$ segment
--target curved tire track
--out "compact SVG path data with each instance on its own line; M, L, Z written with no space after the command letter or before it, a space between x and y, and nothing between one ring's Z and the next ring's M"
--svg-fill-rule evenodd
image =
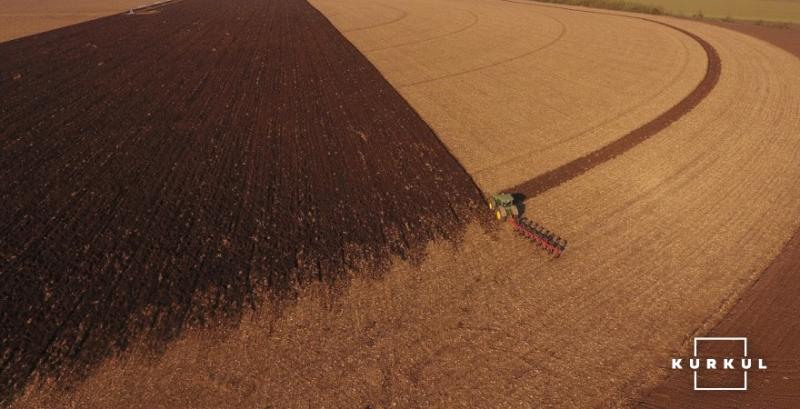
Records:
M528 52L480 66L469 69L419 81L397 85L397 88L403 88L410 87L459 76L498 66L527 57L548 48L552 46L561 40L567 32L566 25L561 21L556 18L549 16L546 17L556 21L561 29L557 36L543 45Z
M534 148L529 150L522 151L515 155L498 163L490 165L475 172L477 174L491 170L514 162L522 158L536 154L541 154L580 138L596 130L614 122L630 114L642 105L634 105L618 113L618 114L596 123L591 127L546 146ZM676 74L661 88L640 102L645 103L650 102L662 95L669 89L674 86L687 71L689 63L689 53L688 49L684 44L684 49L686 53L684 63L680 71Z
M753 384L747 393L724 396L692 393L688 391L691 380L688 373L673 373L631 401L633 407L644 409L658 409L678 406L711 408L739 406L765 407L771 405L775 407L796 407L800 386L800 326L796 320L786 319L800 314L800 300L796 295L800 290L800 278L795 272L800 270L800 228L793 234L777 255L758 276L755 282L744 290L729 312L704 336L747 336L759 350L760 356L770 364L770 370L760 374L761 380ZM780 39L767 40L773 45L781 46ZM800 57L796 50L793 55ZM736 30L749 34L743 30Z
M558 186L584 173L589 170L622 154L661 131L694 109L711 91L719 81L722 65L718 53L712 45L697 35L688 31L670 24L642 17L617 15L621 17L635 18L664 26L680 32L688 36L701 45L706 53L708 61L706 72L702 80L693 91L671 108L652 120L622 136L618 139L596 150L526 181L504 190L520 193L528 197L532 197ZM587 10L578 10L562 7L536 4L536 6L557 8L579 12L608 15L616 15L612 14ZM527 4L508 0L501 0L519 4Z
M468 30L477 24L479 20L478 16L474 13L468 10L459 10L468 14L472 17L472 21L468 24L455 30L430 37L393 45L365 50L363 51L365 54L374 52L403 47L405 46L418 44L455 35Z
M376 24L360 27L355 28L344 31L341 33L350 33L367 30L388 25L396 23L406 18L408 15L407 11L394 7L385 5L380 3L379 6L395 11L400 12L400 16L393 18L393 19Z

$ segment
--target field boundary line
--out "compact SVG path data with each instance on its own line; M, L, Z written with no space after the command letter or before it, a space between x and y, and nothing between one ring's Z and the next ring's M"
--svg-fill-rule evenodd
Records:
M183 1L184 0L162 0L139 6L131 9L130 11L136 12L137 11L143 11L156 10L171 4L176 3Z

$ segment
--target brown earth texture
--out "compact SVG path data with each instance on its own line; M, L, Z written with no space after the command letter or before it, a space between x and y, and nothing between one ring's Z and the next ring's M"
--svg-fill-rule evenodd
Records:
M0 398L15 407L782 407L799 405L800 280L796 274L800 257L800 60L792 54L796 30L751 32L783 49L730 30L753 31L743 25L718 27L693 21L516 1L395 0L230 1L185 0L0 44L0 97L0 196L7 205L0 213L0 303ZM692 392L691 371L669 371L670 357L689 355L694 335L749 337L751 356L765 358L770 369L751 372L748 392ZM479 223L484 205L478 185L485 193L508 188L525 195L525 213L571 240L566 255L551 259L506 227Z
M473 182L427 126L377 72L317 11L302 1L272 2L241 0L220 5L213 1L182 2L155 14L117 16L0 44L0 147L0 200L5 204L0 212L1 337L0 395L6 400L35 376L59 376L91 365L145 331L156 345L177 335L186 325L223 317L233 318L262 301L254 295L265 288L280 292L307 281L335 281L355 270L378 271L390 256L413 257L433 238L457 239L484 201Z

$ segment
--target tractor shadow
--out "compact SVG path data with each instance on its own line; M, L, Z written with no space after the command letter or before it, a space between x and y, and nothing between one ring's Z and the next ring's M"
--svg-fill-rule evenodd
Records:
M515 204L519 210L519 216L521 217L525 216L525 214L526 206L524 202L527 198L527 196L521 193L511 193L512 196Z

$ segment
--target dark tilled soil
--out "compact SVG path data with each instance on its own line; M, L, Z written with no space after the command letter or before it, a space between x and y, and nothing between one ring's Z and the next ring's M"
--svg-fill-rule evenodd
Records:
M192 0L158 8L158 13L116 16L0 44L0 402L7 401L36 375L72 377L141 336L157 345L177 335L186 325L236 318L244 308L257 305L261 287L284 293L300 281L341 279L351 269L379 271L392 255L413 259L434 238L456 239L484 205L480 191L427 125L349 42L319 13L303 0Z

